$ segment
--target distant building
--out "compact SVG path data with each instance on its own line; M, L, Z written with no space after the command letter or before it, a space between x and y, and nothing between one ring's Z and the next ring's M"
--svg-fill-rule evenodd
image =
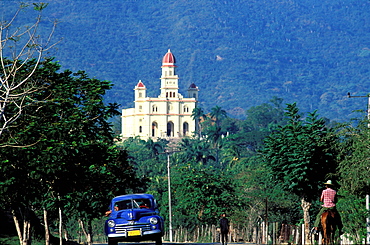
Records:
M196 124L191 116L193 109L197 106L198 96L198 88L193 82L187 90L187 98L185 98L178 92L179 88L178 83L179 78L176 72L176 61L174 56L169 49L163 58L161 69L162 69L160 95L156 98L151 98L146 96L146 87L142 81L138 82L134 89L135 98L134 103L136 107L122 110L122 135L123 139L130 137L140 136L141 139L156 138L179 138L192 135L196 130Z

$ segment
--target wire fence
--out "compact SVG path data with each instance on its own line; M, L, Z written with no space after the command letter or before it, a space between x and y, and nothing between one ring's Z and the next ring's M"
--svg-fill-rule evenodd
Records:
M230 224L230 231L228 235L228 243L244 243L267 244L301 245L306 244L321 244L321 235L315 237L309 241L304 241L303 227L299 226L275 222L269 222L267 226L264 221L255 225L249 225L247 226ZM172 230L172 242L185 243L185 242L194 243L221 243L220 229L215 225L204 225L200 226L197 226L193 228L186 228L182 226L176 227ZM102 243L106 243L107 239L100 225L95 224L93 228L94 242ZM80 230L76 226L75 235L66 240L76 241L81 244L86 242L84 236ZM347 235L342 235L339 244L353 244L355 243L345 236ZM163 240L166 242L170 241L169 231L166 231L164 235Z
M285 243L298 244L301 237L301 233L299 227L291 225L275 223L270 223L267 227L263 221L260 225L252 227L238 226L234 226L231 224L227 242L235 242L239 243L248 242L260 244L281 244ZM203 226L198 226L193 229L187 229L181 226L172 230L172 234L173 242L199 242L216 243L220 242L220 231L218 227L214 225L201 225ZM167 231L164 236L165 242L170 240L169 232ZM267 234L266 233L266 228L268 229Z
M259 225L251 227L241 226L234 226L231 224L227 242L242 243L269 244L299 245L308 244L321 244L321 235L314 237L309 241L304 241L304 231L303 226L299 226L274 222L269 222L267 226L263 221ZM210 243L221 243L220 236L220 231L218 227L214 225L204 225L193 228L195 229L187 229L183 227L179 227L172 230L172 234L173 242ZM351 240L344 235L343 234L337 244L355 244ZM163 237L164 241L170 241L168 230Z

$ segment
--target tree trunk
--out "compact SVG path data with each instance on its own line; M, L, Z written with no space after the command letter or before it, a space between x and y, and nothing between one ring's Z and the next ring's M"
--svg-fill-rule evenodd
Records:
M18 218L17 218L14 210L12 208L12 214L14 222L15 223L16 229L20 243L22 245L23 238L21 230L20 225Z
M44 211L44 221L45 237L45 245L50 245L50 232L48 226L47 214L47 210L46 209L42 210Z
M304 218L304 230L305 240L305 244L311 244L310 241L310 221L309 210L311 205L312 204L304 199L306 198L302 198L301 201L301 206L303 210Z
M62 228L62 211L60 207L58 208L59 210L59 239L60 245L64 244L63 243Z
M26 217L23 222L23 245L26 245L31 244L30 237L30 219L29 221Z
M21 245L27 245L31 244L30 235L30 228L31 226L28 217L29 216L27 211L25 212L23 220L19 220L16 214L15 210L12 210L13 219L15 224L17 233L19 238L20 244ZM23 222L23 233L22 231L20 223Z
M91 223L89 220L87 226L89 227L86 229L84 224L82 220L80 219L79 218L79 222L82 230L86 238L87 243L88 245L92 245L93 244L92 233L92 228Z

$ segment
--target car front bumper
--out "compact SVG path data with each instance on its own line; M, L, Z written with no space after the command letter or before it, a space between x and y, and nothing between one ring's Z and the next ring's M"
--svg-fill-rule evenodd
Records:
M136 239L140 239L140 237L144 237L143 238L147 236L156 235L161 233L161 230L159 229L155 229L157 230L143 231L142 231L140 235L133 236L129 236L129 234L128 232L116 233L111 233L107 235L108 237L113 238L119 238Z

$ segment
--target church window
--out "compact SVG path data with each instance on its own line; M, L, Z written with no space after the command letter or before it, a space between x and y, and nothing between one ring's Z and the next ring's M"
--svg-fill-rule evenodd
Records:
M142 93L140 91L139 96L139 98L142 98Z
M169 75L172 76L172 71L169 71Z
M184 106L184 113L190 112L189 111L189 110L188 106Z
M142 126L139 126L139 133L142 133Z
M155 105L153 105L152 108L152 112L157 112L158 111L158 107Z

